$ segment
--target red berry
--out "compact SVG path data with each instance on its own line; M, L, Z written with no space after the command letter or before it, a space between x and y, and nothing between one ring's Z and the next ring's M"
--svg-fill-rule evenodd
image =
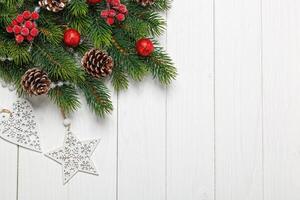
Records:
M16 20L19 24L23 23L24 20L23 15L18 15L16 19Z
M109 11L107 10L103 10L101 13L101 17L103 18L107 18L109 13Z
M8 33L12 33L13 31L13 26L9 25L11 26L6 27L6 30Z
M69 29L65 31L64 36L64 41L65 45L72 47L76 47L80 44L81 36L79 32L75 29Z
M114 6L119 6L120 4L120 0L110 0L110 4Z
M29 40L29 42L33 41L34 37L33 37L30 35L29 34L26 38L28 42Z
M36 12L34 12L31 14L31 18L32 20L36 20L39 19L39 15L38 12L34 11Z
M87 0L87 3L93 5L94 5L101 2L103 0Z
M114 23L114 18L109 17L106 19L106 23L109 25L113 25Z
M13 20L12 23L12 25L18 25L19 23L15 20Z
M30 34L32 37L36 37L37 36L39 32L37 28L34 28L30 30Z
M16 25L13 27L13 31L15 34L19 34L20 33L22 28L20 27L22 26Z
M31 12L29 11L24 11L22 15L23 15L23 18L27 20L28 19L31 17Z
M30 21L26 21L24 24L26 28L31 29L33 28L33 23Z
M119 15L116 15L117 20L120 21L124 21L125 19L125 15L121 13L117 14Z
M108 13L109 17L112 17L116 16L116 11L112 9L108 11Z
M128 13L127 7L123 4L121 4L118 8L118 9L121 13L126 14Z
M28 36L29 34L29 29L25 27L23 27L21 31L21 34L24 36Z
M136 42L136 49L137 53L141 56L146 57L150 56L153 52L154 50L154 46L151 40L147 38L143 38L141 39Z
M22 43L24 41L24 37L21 35L16 35L15 39L17 43Z

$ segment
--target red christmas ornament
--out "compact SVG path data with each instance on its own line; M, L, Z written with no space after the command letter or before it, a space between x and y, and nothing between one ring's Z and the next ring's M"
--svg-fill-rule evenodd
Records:
M137 53L141 56L146 57L150 56L153 52L154 51L154 47L153 43L150 39L146 38L143 38L139 40L136 43L136 49Z
M87 0L87 3L93 5L94 5L101 2L103 0Z
M72 47L77 47L79 45L81 36L80 37L80 33L77 30L73 29L69 29L65 31L64 36L64 41L65 45Z

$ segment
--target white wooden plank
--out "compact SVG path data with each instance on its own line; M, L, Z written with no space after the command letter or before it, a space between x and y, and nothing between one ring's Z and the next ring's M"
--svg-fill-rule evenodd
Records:
M121 200L133 199L154 200L161 200L165 199L165 154L164 156L165 148L165 90L152 83L154 82L148 79L147 81L141 84L132 86L129 90L119 96L119 111L118 115L119 129L119 146L118 157L119 161L118 170L118 199Z
M166 196L165 191L165 162L166 160L165 155L166 143L165 139L166 129L165 124L166 120L166 90L156 81L148 76L142 83L135 83L131 81L130 87L127 91L119 93L118 104L118 200L136 199L151 200L165 200ZM166 46L166 37L164 35L159 39L162 46ZM162 14L164 18L167 16Z
M167 199L172 200L210 200L214 199L214 114L213 79L213 1L209 0L191 0L189 1L175 0L168 16L168 49L178 68L178 78L168 90L167 109Z
M69 187L62 185L62 170L60 165L41 154L23 149L20 148L19 161L19 200L38 200L42 199L45 200L64 199L68 200L68 196ZM62 124L62 117L60 112L55 105L51 104L49 100L43 97L36 97L29 99L32 103L36 116L40 132L42 148L43 152L47 152L56 148L57 147L62 145L64 136L65 130Z
M215 105L216 141L216 198L224 200L236 200L240 199L249 200L263 200L263 183L262 179L263 175L262 148L262 123L261 56L261 0L215 0L215 97L216 101Z
M16 199L17 197L17 166L18 162L17 158L18 154L17 146L10 143L0 138L0 158L1 162L0 169L0 199ZM9 92L7 88L2 88L0 85L0 109L7 108L9 108L8 109L12 107L12 103L15 101L16 97L13 93Z
M96 200L94 199L116 200L116 187L117 173L116 169L117 165L117 96L115 93L112 98L114 105L114 110L112 114L104 119L100 119L91 114L91 112L84 105L80 111L76 112L73 118L73 127L80 139L87 139L100 138L101 140L92 157L93 160L98 170L99 176L93 176L81 173L77 174L73 181L70 181L69 200Z
M300 199L300 192L299 194L300 183L299 179L300 175L300 125L299 121L300 115L300 108L299 104L300 100L300 83L299 79L300 75L300 15L299 11L300 7L300 2L296 0L263 0L263 43L264 49L263 53L264 85L264 113L265 169L265 200L280 200L285 199L292 200L296 200Z

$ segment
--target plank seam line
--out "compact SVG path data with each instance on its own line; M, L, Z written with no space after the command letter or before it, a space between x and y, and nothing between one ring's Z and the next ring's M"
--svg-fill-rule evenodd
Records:
M261 140L262 156L261 160L262 164L262 175L261 179L262 183L262 199L264 200L265 198L265 173L264 175L265 169L265 150L264 145L265 141L264 132L264 79L263 60L263 52L264 48L263 44L263 0L260 0L260 29L261 35L260 35L261 49L260 56L261 78L261 135Z
M217 161L216 155L217 157L216 146L216 0L213 0L213 143L214 141L213 148L213 169L214 173L213 182L213 199L216 200L217 198L216 194L217 186L217 175L216 171L217 169L216 165Z
M16 200L19 200L19 146L17 146L17 171L16 186Z
M167 124L168 120L168 87L165 87L165 200L168 200L168 122ZM167 22L166 25L166 34L165 38L166 52L168 49L168 24ZM166 21L168 22L168 11L166 14Z
M117 130L116 143L116 200L120 199L119 198L119 92L117 92L117 113L116 111L117 117L117 128L116 132Z

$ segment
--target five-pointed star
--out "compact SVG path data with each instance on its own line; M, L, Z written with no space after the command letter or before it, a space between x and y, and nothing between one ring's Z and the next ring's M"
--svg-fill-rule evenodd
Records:
M98 175L94 164L90 157L91 157L100 140L99 139L84 141L80 141L72 132L68 132L65 137L63 146L57 149L46 154L45 155L50 158L56 161L62 165L63 173L63 183L65 184L79 171L96 175Z

